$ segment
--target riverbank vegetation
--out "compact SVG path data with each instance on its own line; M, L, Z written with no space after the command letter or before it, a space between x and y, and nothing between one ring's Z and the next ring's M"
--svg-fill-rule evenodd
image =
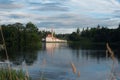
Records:
M17 23L5 25L1 25L5 39L6 45L9 49L10 48L17 50L19 49L20 50L32 48L37 49L35 48L40 47L42 39L43 38L45 38L48 34L52 33L50 31L46 31L42 30L44 31L39 30L37 26L31 22L26 23L28 24ZM120 43L120 26L119 24L118 28L110 29L109 28L98 25L97 27L87 28L82 30L81 31L78 27L77 30L69 34L54 34L54 36L61 39L65 39L69 42L78 42L84 44L96 43L101 44L102 42L102 44L107 42L116 44ZM0 44L2 44L2 41L0 36Z
M29 76L25 74L25 72L21 70L19 70L7 69L1 68L0 71L0 80L31 80Z
M21 24L23 23L18 23L5 25L0 26L2 27L3 34L5 39L6 45L8 48L13 48L15 50L20 50L29 48L33 47L37 48L40 44L41 46L40 39L40 38L37 26L30 22L25 25ZM2 39L0 36L0 42L2 45Z
M56 36L60 38L61 38L61 37L66 39L71 42L76 42L85 43L89 44L87 43L104 43L105 44L107 42L116 44L120 43L120 26L119 24L118 28L110 29L109 28L98 25L97 27L89 28L84 29L80 31L80 30L81 29L77 28L78 29L70 34L60 34Z
M88 29L87 27L87 29L82 31L81 33L81 37L87 38L88 39L92 41L93 42L98 42L98 43L102 42L106 43L105 42L113 43L117 43L115 42L120 43L120 26L119 24L118 28L114 29L110 29L106 27L101 27L99 24L96 28L92 28Z

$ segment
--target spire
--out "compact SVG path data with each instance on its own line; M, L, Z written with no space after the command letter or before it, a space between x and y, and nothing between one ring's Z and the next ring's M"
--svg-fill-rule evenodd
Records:
M51 29L52 39L53 37L53 28L51 28Z

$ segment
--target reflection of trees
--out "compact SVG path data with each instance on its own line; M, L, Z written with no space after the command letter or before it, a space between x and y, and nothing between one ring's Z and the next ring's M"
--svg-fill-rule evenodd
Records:
M74 49L80 49L81 47L82 46L78 43L68 43L69 48Z
M28 52L24 54L24 59L27 65L32 65L35 61L37 58L37 53L35 52Z
M92 58L96 58L99 63L100 58L101 59L105 59L106 57L106 55L105 50L88 50L88 52L87 56L91 57Z
M68 43L69 48L74 49L87 49L98 50L105 49L106 45L105 47L105 44L85 44L77 42L72 42L74 43Z
M80 56L80 55L87 58L87 59L90 58L95 58L99 61L101 59L107 58L106 57L106 53L105 52L106 50L106 46L104 45L99 44L101 45L97 44L91 45L85 45L78 43L70 43L68 44L70 49L72 49L72 50L74 54L74 56L75 54L78 59ZM111 47L115 53L115 56L119 57L118 58L119 61L120 59L120 53L119 55L120 51L120 46L118 45L111 45Z
M114 52L119 61L120 61L120 47L117 47L115 51L114 49Z
M3 61L7 59L4 51L0 51L0 61Z
M78 43L72 43L68 44L70 48L74 51L73 53L75 54L78 59L80 55L87 58L88 60L89 56L91 58L96 58L98 60L101 58L105 58L106 56L105 52L105 48L103 46L93 45L85 45ZM102 51L102 49L103 49L103 50Z
M17 51L19 52L15 51L8 51L9 53L8 52L9 58L9 59L13 64L17 65L21 65L23 61L25 61L27 65L32 65L34 63L37 58L37 51L30 51L32 52L28 51L30 52L26 51L19 51L21 52ZM6 55L5 57L4 50L0 55L0 60L2 61L6 60Z
M23 61L23 57L22 52L11 52L13 53L8 53L9 57L9 59L13 64L17 65L21 65Z

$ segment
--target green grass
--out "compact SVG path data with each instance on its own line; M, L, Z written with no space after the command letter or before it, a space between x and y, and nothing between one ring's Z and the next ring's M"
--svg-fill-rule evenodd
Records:
M25 71L20 70L6 69L1 68L0 71L0 80L32 80L23 72Z
M32 80L30 76L29 78L29 74L27 74L22 70L18 70L10 69L6 68L8 69L0 68L0 80ZM42 77L40 77L39 80L48 80L46 78Z

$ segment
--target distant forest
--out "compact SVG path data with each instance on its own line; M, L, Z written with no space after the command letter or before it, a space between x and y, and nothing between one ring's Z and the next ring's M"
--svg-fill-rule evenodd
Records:
M114 29L110 29L106 27L102 27L99 25L95 28L88 28L84 30L84 29L80 32L79 28L75 31L77 32L71 32L73 33L68 36L68 40L73 41L77 41L88 40L92 42L101 43L105 42L114 43L120 43L120 25L118 25L118 28Z
M11 48L11 47L15 49L21 49L19 50L30 48L32 46L36 47L41 45L42 38L45 38L47 35L48 34L52 32L48 31L40 31L36 25L31 22L29 22L26 24L18 23L5 25L1 25L5 40L7 47ZM101 27L99 24L97 27L84 29L81 32L79 28L77 28L75 32L73 32L70 34L54 34L54 36L61 39L65 39L72 42L86 42L84 43L90 42L101 43L105 42L116 43L120 43L120 25L118 25L118 28L114 29L110 29L106 27ZM0 36L0 44L3 44L1 34Z

